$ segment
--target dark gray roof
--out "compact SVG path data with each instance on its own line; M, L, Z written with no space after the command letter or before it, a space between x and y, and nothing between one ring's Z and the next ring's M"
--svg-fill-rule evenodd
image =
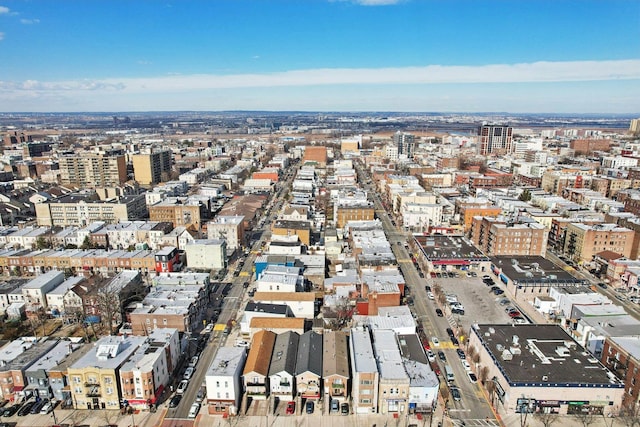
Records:
M541 324L520 325L480 324L470 330L479 340L507 381L513 386L562 387L583 387L616 388L625 387L599 361L575 342L559 325Z
M299 336L296 332L288 331L277 336L274 346L269 371L269 376L277 374L281 372L286 372L292 376L295 376L296 359L299 340Z
M268 304L264 303L248 302L245 308L245 312L269 313L270 314L279 314L288 317L295 317L290 312L289 306L285 304Z
M407 335L397 335L400 350L402 357L417 362L427 365L430 364L428 360L421 342L419 338L416 334L411 334Z
M310 372L319 376L320 378L322 375L322 368L323 340L321 335L312 331L307 331L299 339L296 368L296 376L306 372Z

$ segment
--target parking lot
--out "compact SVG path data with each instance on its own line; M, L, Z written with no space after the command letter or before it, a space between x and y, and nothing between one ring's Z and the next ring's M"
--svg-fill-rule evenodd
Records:
M442 307L446 315L450 315L463 330L468 330L473 323L513 323L511 317L506 313L505 308L514 304L507 294L497 295L491 291L491 287L483 283L482 274L478 274L474 277L469 277L465 272L461 271L454 277L441 275L441 277L432 278L434 284L439 284L445 294L455 294L459 303L464 307L464 315L456 314L451 314L449 307ZM495 280L495 285L501 289L505 289L504 285L497 281L494 275L489 272L488 276Z

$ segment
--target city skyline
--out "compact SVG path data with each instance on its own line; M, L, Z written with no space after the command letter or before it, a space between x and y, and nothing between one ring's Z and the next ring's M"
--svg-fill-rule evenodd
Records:
M0 1L0 54L4 60L0 75L0 112L228 110L345 111L442 111L538 113L607 113L620 114L640 112L640 28L637 24L640 3L631 1L530 2L482 1L315 0L306 2L284 1L192 1L175 3L114 1L76 2Z

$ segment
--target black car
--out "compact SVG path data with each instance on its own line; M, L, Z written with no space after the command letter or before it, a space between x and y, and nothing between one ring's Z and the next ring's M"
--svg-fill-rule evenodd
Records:
M30 414L39 414L41 409L49 402L49 399L42 399L38 401L37 401L35 405L34 404L30 411Z
M14 415L19 410L21 405L20 404L16 404L4 409L2 413L2 417L10 417Z
M28 415L33 407L36 403L35 401L28 401L18 410L17 415L20 416L24 416Z
M443 317L443 313L441 309L437 308L435 311L437 316L439 317Z
M453 345L458 346L459 344L459 342L457 338L455 337L450 337L450 339Z
M493 290L493 293L496 295L500 295L504 294L504 290L497 288L499 289Z
M456 351L458 355L461 360L465 360L466 358L466 356L463 350L459 349L456 350Z
M455 335L452 329L451 328L447 328L446 331L449 337L454 337Z
M425 290L426 292L430 292L432 290L431 287L432 286L426 285L425 286Z
M176 408L179 404L182 398L182 396L181 394L177 394L170 400L169 407L172 408Z
M454 401L460 401L461 399L461 395L459 389L455 387L452 387L451 390L451 394Z
M607 286L604 282L600 282L599 284L598 282L598 286L604 289L608 288L607 287Z
M310 400L308 400L305 406L307 415L308 414L312 414L314 411L314 402Z
M452 313L453 314L464 315L465 313L466 312L462 309L453 307L451 311Z
M446 362L446 357L443 351L441 350L439 351L438 352L438 356L441 361Z
M349 404L347 403L342 403L341 406L341 414L344 415L349 415Z

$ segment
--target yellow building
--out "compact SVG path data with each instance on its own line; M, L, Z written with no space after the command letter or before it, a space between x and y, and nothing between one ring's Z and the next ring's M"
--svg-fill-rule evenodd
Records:
M169 179L168 175L171 171L172 161L172 154L170 150L153 150L148 153L135 154L131 157L133 166L135 180L142 186L149 186Z
M114 336L108 336L101 339L96 343L95 347L67 369L68 382L75 409L108 409L112 410L120 408L120 382L119 373L122 366L145 341L146 337L129 336L125 338Z

